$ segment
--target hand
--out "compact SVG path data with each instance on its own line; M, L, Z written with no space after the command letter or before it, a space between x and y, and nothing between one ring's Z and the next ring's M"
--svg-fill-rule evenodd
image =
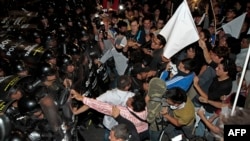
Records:
M193 80L194 85L198 85L199 80L198 76L195 76Z
M70 88L72 84L72 80L67 78L65 78L63 82L63 84L66 88Z
M99 59L94 59L94 61L93 61L96 66L97 64L98 68L101 64L101 63Z
M103 40L103 35L104 34L100 33L98 35L98 40L101 41Z
M149 83L143 83L143 90L146 92L148 92L149 87Z
M136 49L140 47L142 45L140 44L136 42L135 41L134 46L131 47L134 49Z
M152 56L152 50L145 48L143 48L142 51L146 54Z
M111 113L114 118L118 117L120 113L120 109L116 106L112 106L112 113Z
M208 103L208 99L200 96L199 99L200 102L204 103Z
M207 15L208 14L209 8L209 4L207 3L205 7L205 11Z
M71 107L73 108L71 110L74 115L77 115L77 110L79 110L75 107Z
M127 41L127 45L130 47L134 46L134 41L130 39Z
M201 116L200 117L205 115L205 110L203 108L199 108L201 109L198 109L197 114L197 115Z
M172 69L172 65L171 64L173 63L169 62L166 64L166 69L164 70L169 71Z
M199 45L203 50L207 48L206 44L204 40L201 39L198 41Z
M162 107L160 114L164 115L168 114L168 107Z
M162 62L169 63L167 62L171 62L171 59L169 59L162 55L161 58Z
M226 101L227 97L228 96L224 95L220 97L221 101Z
M81 95L76 91L72 89L70 91L71 97L77 99L75 100L82 101L83 100L84 96Z

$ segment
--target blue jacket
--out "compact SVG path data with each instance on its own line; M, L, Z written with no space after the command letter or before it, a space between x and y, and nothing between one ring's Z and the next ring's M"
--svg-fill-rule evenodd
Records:
M170 79L168 80L166 80L169 74L169 72L167 71L163 71L160 76L160 79L164 80L166 83L166 84L167 89L170 89L174 87L178 87L183 89L183 90L187 92L192 84L193 82L193 78L194 80L195 73L193 72L189 74L184 76L182 75L176 75Z

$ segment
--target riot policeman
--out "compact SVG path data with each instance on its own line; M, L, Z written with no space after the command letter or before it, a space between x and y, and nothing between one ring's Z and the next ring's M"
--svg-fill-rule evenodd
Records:
M73 62L72 57L70 55L64 54L60 56L59 55L57 65L59 69L58 70L60 79L65 80L65 79L69 79L71 82L72 83L71 86L79 80L80 82L81 80L79 79L83 78L80 76L83 74L79 74L77 71L77 68Z
M11 130L11 122L9 118L7 118L9 117L5 115L0 113L0 139L1 141L8 140L6 139L10 136ZM0 102L1 104L1 100Z
M40 63L43 62L51 64L53 68L57 69L55 70L59 69L57 67L57 55L56 55L54 50L50 49L47 49L47 51L46 49L42 55L41 60L40 58Z
M42 108L37 99L36 99L34 95L37 95L39 95L42 93L46 93L46 89L44 87L40 86L39 85L33 93L33 95L25 96L21 98L18 102L18 108L20 112L23 117L23 123L25 127L25 131L27 138L31 140L31 141L44 140L60 140L64 137L63 132L53 132L51 127L43 112Z
M18 108L18 102L22 97L26 95L25 91L23 90L25 83L29 83L29 76L20 76L16 74L17 75L11 75L4 78L0 83L1 83L0 88L0 101L3 101L1 102L0 103L0 114L3 113L8 117L12 124L11 125L11 134L9 140L15 140L20 139L20 141L27 137L25 137L25 127L23 124L22 120L22 116Z
M12 126L11 121L8 116L2 113L0 113L0 140L3 141L7 141L5 140L12 141L21 141L25 140L25 137L23 133L19 131L17 132L16 132L12 130ZM1 100L0 102L1 104Z
M13 60L12 66L11 64L13 74L16 74L20 76L28 76L29 74L29 69L27 65L25 64L23 60L15 60L14 62Z
M44 89L43 93L40 93L36 94L36 98L40 104L42 110L51 127L52 131L59 136L62 135L62 130L61 126L65 123L68 129L72 120L72 113L70 109L70 106L71 102L69 99L69 92L60 80L59 81L57 70L54 68L48 63L42 63L38 69L37 72L37 76L38 76L34 82L27 88L29 88L29 92L32 93L36 87L40 86ZM64 82L65 86L66 85L70 83Z

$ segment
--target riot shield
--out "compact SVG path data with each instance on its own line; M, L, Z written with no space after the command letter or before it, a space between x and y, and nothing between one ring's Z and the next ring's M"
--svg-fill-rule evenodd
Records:
M9 59L10 60L23 60L27 65L29 67L32 69L35 69L40 62L41 59L43 55L47 49L43 48L45 47L38 44L21 41L17 41L10 38L6 38L4 39L0 39L0 57Z

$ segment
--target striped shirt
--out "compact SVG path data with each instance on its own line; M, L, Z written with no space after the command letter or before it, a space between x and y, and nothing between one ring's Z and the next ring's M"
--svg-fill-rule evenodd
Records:
M141 121L131 114L130 111L134 111L133 110L127 107L123 106L117 106L120 110L120 115L125 118L129 120L134 124L136 128L138 133L141 133L147 130L148 130L148 123ZM113 105L106 103L90 98L85 97L83 100L83 103L87 105L91 108L97 111L107 115L111 115L112 113L112 107ZM141 112L133 112L142 119L145 120L147 119L147 110L145 110Z

